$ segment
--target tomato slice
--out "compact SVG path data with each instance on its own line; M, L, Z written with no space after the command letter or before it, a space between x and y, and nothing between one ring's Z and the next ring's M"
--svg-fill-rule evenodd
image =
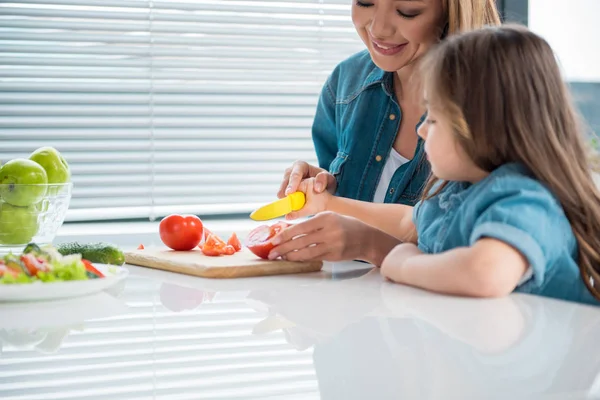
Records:
M273 232L273 235L271 236L274 236L279 233L283 230L289 227L290 225L292 225L285 222L281 221L275 224L270 227Z
M234 255L236 252L235 248L231 245L226 245L223 249L223 254L226 255Z
M214 234L210 234L203 245L201 249L204 255L209 256L219 256L225 254L226 243L224 242Z
M13 277L17 277L19 274L19 273L8 267L3 263L0 263L0 277L4 276L5 275L9 275Z
M222 250L218 249L209 248L205 246L203 246L201 250L204 255L208 256L215 257L223 255Z
M213 233L209 238L209 240L212 235L212 237L217 246L222 247L224 247L228 244L217 235Z
M246 243L247 248L260 258L267 259L270 252L274 247L270 240L283 230L291 225L284 222L279 222L271 226L263 225L256 228L249 233Z
M85 266L85 268L87 272L92 274L99 278L103 278L104 276L103 274L94 267L90 261L83 259L82 260L82 261Z
M140 244L137 249L138 250L144 250L145 248L143 244Z
M14 272L15 276L19 275L23 273L27 275L28 271L28 269L24 267L25 266L21 263L19 261L16 257L12 256L11 256L7 262L0 260L0 268L4 267L8 269L13 272Z
M236 252L241 250L243 248L242 247L241 243L236 234L237 233L233 233L229 239L228 238L227 244L232 246L235 250Z
M19 258L23 264L27 269L31 277L32 276L36 276L39 271L47 271L48 267L45 261L41 259L37 259L33 254L24 254Z

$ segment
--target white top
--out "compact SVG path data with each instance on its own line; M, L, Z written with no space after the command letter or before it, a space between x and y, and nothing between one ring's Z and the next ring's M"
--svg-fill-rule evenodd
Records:
M400 167L411 160L406 158L399 154L396 150L392 148L384 166L376 191L372 202L379 203L383 203L390 183L394 174L399 167Z

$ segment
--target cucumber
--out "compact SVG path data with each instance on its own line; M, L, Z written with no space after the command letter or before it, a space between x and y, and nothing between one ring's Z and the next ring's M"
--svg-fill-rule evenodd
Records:
M68 243L61 244L56 247L59 253L63 255L81 254L82 258L94 263L117 265L122 265L126 261L123 252L116 246L104 243L81 244L76 242Z

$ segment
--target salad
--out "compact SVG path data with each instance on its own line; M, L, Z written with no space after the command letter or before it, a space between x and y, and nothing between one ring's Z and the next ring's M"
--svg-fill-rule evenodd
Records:
M41 248L35 244L29 244L20 256L9 254L0 258L0 284L15 284L39 282L73 281L103 278L105 276L93 266L91 262L82 258L81 254L75 254L63 256L53 246L45 246Z

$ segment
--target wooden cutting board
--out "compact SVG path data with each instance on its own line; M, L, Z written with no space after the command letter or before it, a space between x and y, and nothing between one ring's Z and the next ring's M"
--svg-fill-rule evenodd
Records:
M164 248L150 248L125 253L125 260L127 264L135 265L207 278L233 278L274 275L304 273L321 271L322 261L300 262L294 262L282 260L273 261L260 259L247 249L230 256L209 257L204 255L200 250L184 251L175 251Z

